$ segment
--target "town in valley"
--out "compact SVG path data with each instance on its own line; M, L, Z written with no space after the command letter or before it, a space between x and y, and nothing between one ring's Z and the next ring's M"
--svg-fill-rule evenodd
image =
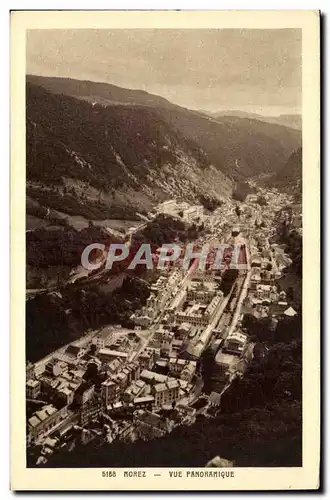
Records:
M26 144L25 291L25 395L26 465L32 469L98 469L99 478L110 485L113 471L163 470L187 469L185 478L220 477L243 468L295 469L303 466L303 342L302 321L303 245L306 216L303 195L312 173L304 177L306 154L303 149L302 82L302 28L273 28L273 11L268 25L254 29L224 25L225 11L218 11L220 26L202 29L188 25L184 28L108 28L26 29L26 70L24 83Z
M245 269L235 269L225 255L221 269L212 270L212 258L208 259L205 271L198 268L198 258L193 259L187 272L178 262L168 263L163 270L155 270L146 304L131 315L132 329L110 324L96 330L88 331L80 338L60 348L34 363L28 362L26 367L27 429L27 446L37 465L46 464L51 456L65 450L68 454L78 438L85 444L101 439L108 443L121 440L127 443L158 438L172 432L175 427L192 425L199 416L212 420L221 410L221 399L235 379L243 377L247 367L254 357L267 357L267 344L262 345L250 338L243 318L248 314L258 318L271 318L271 328L275 330L280 318L294 318L297 314L290 298L278 285L283 273L293 262L282 244L276 243L276 215L280 213L284 223L301 232L301 212L286 208L293 204L292 197L277 190L258 188L258 192L247 196L244 202L225 201L212 213L206 214L202 206L193 206L177 200L168 200L156 206L144 223L162 214L191 223L203 223L203 232L197 244L209 243L214 250L218 244L240 245ZM216 371L213 390L205 391L203 355L207 350L212 352ZM129 228L131 238L135 228ZM257 203L261 197L264 204Z

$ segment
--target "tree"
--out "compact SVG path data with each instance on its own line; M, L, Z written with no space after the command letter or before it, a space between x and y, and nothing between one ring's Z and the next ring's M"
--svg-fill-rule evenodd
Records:
M259 196L257 199L256 203L260 205L261 206L266 206L267 204L267 202L264 196Z
M241 210L239 206L237 205L236 204L235 211L237 216L240 217L241 213Z
M286 295L289 302L293 302L294 300L294 291L292 286L290 286L287 288Z

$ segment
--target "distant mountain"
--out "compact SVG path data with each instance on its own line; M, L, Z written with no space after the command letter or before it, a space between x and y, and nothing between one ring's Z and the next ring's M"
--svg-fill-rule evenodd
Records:
M301 132L275 124L266 123L255 119L235 117L223 117L219 119L212 118L196 111L192 111L173 104L161 97L149 94L143 91L123 89L109 84L79 81L65 78L53 78L34 76L27 76L27 82L37 84L53 93L77 97L83 100L104 105L119 108L127 108L127 114L134 113L136 117L138 112L145 114L147 109L157 112L162 123L166 122L170 126L171 130L186 140L191 141L206 154L208 159L218 171L235 180L245 179L263 173L272 173L282 169L292 152L301 146Z
M180 197L192 202L199 202L201 196L218 199L231 194L231 183L220 170L212 166L207 154L196 143L185 137L167 123L157 109L150 107L126 105L105 106L75 99L69 96L50 93L42 87L28 83L26 88L27 140L27 169L28 195L42 205L72 215L83 215L89 219L134 218L136 212L145 213L157 203L165 199Z
M268 117L268 120L274 122L272 123L276 123L290 127L297 130L302 130L302 116L298 114L284 114L277 117Z
M207 113L203 112L201 113L207 114L212 117L216 119L220 119L224 117L228 118L231 117L246 118L280 125L301 131L302 129L302 116L299 114L282 114L278 116L268 116L260 115L256 113L250 113L238 110L226 110L228 111L223 111L211 113Z
M181 109L164 109L161 114L168 122L185 136L199 144L207 153L212 162L228 176L235 180L244 180L265 173L273 173L282 169L288 158L301 144L301 133L290 128L246 118L234 117L223 117L219 119L215 119Z
M193 203L230 196L237 183L259 175L272 175L282 170L291 154L301 146L301 133L293 129L249 118L223 117L216 119L176 106L165 99L145 92L120 88L113 85L60 78L28 76L26 89L27 145L27 195L39 205L72 216L82 216L89 220L112 219L136 219L136 213L146 213L158 202L175 197L182 198Z

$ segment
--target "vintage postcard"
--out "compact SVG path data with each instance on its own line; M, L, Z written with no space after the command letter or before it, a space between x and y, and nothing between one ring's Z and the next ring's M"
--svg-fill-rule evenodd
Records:
M152 490L156 491L235 490L302 490L319 488L320 446L320 190L320 107L319 11L15 11L11 17L11 488L15 490Z

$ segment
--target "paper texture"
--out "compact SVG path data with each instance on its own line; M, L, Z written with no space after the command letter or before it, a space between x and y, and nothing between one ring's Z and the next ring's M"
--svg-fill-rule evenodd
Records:
M289 11L135 11L66 11L16 11L11 14L11 431L11 489L16 490L115 490L167 491L246 490L294 490L315 489L319 488L320 430L320 263L319 255L320 243L319 223L320 219L320 90L319 11ZM204 189L207 181L215 193L219 175L225 175L229 190L234 190L239 178L238 169L244 171L243 180L251 180L263 173L262 166L253 172L254 152L245 162L244 155L247 147L241 144L244 134L252 134L251 144L258 149L265 136L255 136L255 126L260 127L260 120L268 121L265 117L272 114L283 117L286 109L296 116L301 113L302 121L302 217L302 246L303 250L302 271L302 401L302 435L301 466L281 466L281 459L274 458L275 467L268 465L255 467L253 445L255 434L247 427L241 433L243 444L251 455L251 462L245 460L246 467L237 459L219 453L214 453L212 447L207 460L202 459L199 467L188 465L199 463L195 458L189 462L189 455L193 456L197 449L193 447L186 452L187 461L181 465L167 466L157 466L161 462L162 452L158 452L158 463L146 465L146 454L157 451L157 442L166 447L166 437L145 442L141 446L141 455L145 455L138 464L138 457L134 466L115 465L113 455L108 464L90 466L83 465L59 467L55 459L62 452L73 458L75 451L58 451L60 441L57 434L53 444L54 432L45 426L44 432L50 432L48 444L31 430L30 417L26 412L26 399L35 401L40 399L44 406L36 406L38 412L44 412L45 405L51 406L55 404L52 398L45 395L39 374L33 376L31 380L26 375L26 368L29 337L34 327L29 311L32 303L40 293L47 297L47 291L53 294L53 302L60 299L55 294L64 290L57 284L29 285L30 275L26 273L26 263L31 257L31 247L26 248L25 237L29 246L29 231L40 230L40 226L32 227L28 223L48 217L47 207L60 212L60 207L52 207L49 186L57 185L52 176L50 165L57 154L67 155L69 165L74 156L78 173L83 170L91 172L87 183L67 184L66 189L74 186L75 194L69 195L77 200L77 193L82 196L81 186L101 182L94 174L95 170L93 162L100 150L100 145L96 145L95 156L83 157L84 145L74 138L74 121L65 124L67 135L59 132L60 141L65 149L55 149L53 154L51 135L57 127L56 123L61 123L65 107L70 105L71 100L64 104L56 120L49 114L49 130L45 125L39 138L40 124L44 119L42 110L38 111L36 86L41 84L32 80L26 86L26 77L28 73L36 75L69 78L114 84L118 87L147 91L151 94L165 98L170 102L196 113L204 113L204 121L207 116L211 123L220 121L228 133L228 127L234 127L229 139L232 143L218 146L232 155L232 163L225 171L208 174L208 165L201 178L195 169L193 174L189 173L189 182L195 183L196 189ZM126 131L130 134L133 121L129 114L137 104L134 95L128 103L119 102L121 98L115 97L116 102L101 101L101 109L106 110L108 106L124 110ZM128 198L129 193L136 193L138 198L142 191L137 187L120 188L120 182L112 191L117 191L116 200L126 199L126 210L131 210L135 202L135 194ZM42 216L27 210L26 199L31 200L36 192L44 194L43 203L39 202L47 209ZM190 426L180 426L172 431L179 433L193 432L195 426L207 425L214 426L214 432L217 433L213 417L201 424L203 416L199 416ZM132 146L133 151L139 151L141 136L150 132L147 128L150 115L146 114L138 118L139 141ZM128 185L134 175L139 176L138 170L131 170L129 174L125 173L128 164L122 151L120 156L117 148L116 165L121 165L122 176L127 175ZM33 445L29 444L29 453L35 456L34 464L38 457L34 440L39 440L38 448L40 456L44 457L40 466L30 465L27 461L27 435L32 439ZM90 94L87 99L85 95L76 96L78 106L88 106L97 108L99 104L97 96ZM146 428L144 409L137 413L136 407L133 419L136 433ZM274 36L275 43L285 40L274 52L276 56L272 64L267 54L268 36ZM90 433L92 423L85 424L80 422L81 412L74 410L77 421L72 416L71 427L87 428ZM149 185L149 190L156 186L159 194L173 172L168 168L167 177L162 177L162 186L158 185L157 176ZM269 449L269 454L275 453L276 440L270 431L269 440L264 440L263 450ZM175 214L189 225L194 215L187 207ZM234 136L238 120L253 121L254 125L246 125L242 136ZM99 185L93 192L94 202L101 197L101 208L106 206L107 201L102 205L102 196L108 187ZM172 185L178 186L183 178L187 178L186 170L177 168ZM156 203L178 197L175 187L160 196ZM274 413L274 427L279 426L292 417L288 414L283 415L283 420L278 416L282 411L279 405L277 417ZM163 428L159 421L160 409L152 407L153 419L151 427ZM46 172L41 181L37 170L33 170L37 155L42 155L39 163ZM188 347L188 355L185 362L192 361L198 364L201 356ZM222 467L213 462L213 467L206 467L206 463L217 455L226 460ZM154 137L154 142L161 141L165 125L159 126L155 120L154 125L158 131ZM206 439L201 433L201 449L207 450L212 440L209 432ZM291 54L293 40L301 40L301 54ZM126 449L128 454L130 445L136 458L139 454L138 449L140 440L130 444L126 442ZM167 148L171 149L173 143L182 139L171 139L172 129L167 129ZM271 133L270 148L277 147L275 143L279 129L274 128ZM155 406L156 386L161 384L151 385L151 392L141 392L142 397L152 395ZM287 316L297 314L287 297ZM48 427L57 426L62 429L63 419L68 418L66 413L63 417L59 415L58 424L50 423ZM159 358L169 367L171 359L168 353L164 356L163 351ZM93 448L96 455L93 441L84 445L86 457ZM86 128L84 141L88 146L93 130ZM210 211L204 207L202 213L206 216L204 226L210 223ZM116 130L116 125L108 129L108 140L112 140ZM126 219L120 216L111 217L101 214L97 219ZM48 418L47 422L51 422L51 417L40 413L36 421L39 425L42 418ZM297 402L290 401L290 381L287 398L285 404L294 406ZM60 176L69 177L69 167L64 166ZM176 313L177 326L182 324L183 313ZM178 447L183 446L186 441L178 433ZM54 344L54 348L50 348L41 357L48 355L60 347ZM209 47L208 61L203 60L205 47ZM147 49L150 33L152 31L154 43ZM181 135L177 118L172 118L176 126L177 134ZM115 429L116 425L111 412L115 408L111 405L110 420ZM77 149L68 151L68 145L70 139ZM217 324L211 321L205 325L205 331ZM99 451L103 458L106 453L103 442ZM251 49L251 39L255 40L255 55ZM245 116L235 114L237 109L244 110ZM240 203L229 198L231 202L233 209ZM220 117L212 116L212 111L221 111ZM141 219L133 224L143 226L145 219ZM290 73L290 60L297 72ZM250 278L250 267L242 279ZM240 37L246 37L247 42L244 48ZM170 379L179 385L177 374ZM224 120L223 116L231 116L230 124ZM252 238L251 233L245 230L245 238ZM64 384L66 395L71 390L69 386ZM269 405L269 415L274 412L274 406ZM164 464L169 459L164 448ZM40 154L39 145L44 145L45 151ZM269 160L265 157L259 157L259 163ZM38 249L33 251L34 260L39 253ZM31 108L34 113L38 120L28 113ZM58 93L54 92L52 99L58 99ZM107 54L107 48L117 44L117 49L110 48ZM273 126L281 128L281 124L273 122ZM98 40L103 49L99 54ZM107 36L110 41L108 46L104 41ZM213 134L211 124L207 134ZM246 444L251 438L251 450ZM293 151L287 150L288 160ZM223 163L229 165L228 155ZM49 55L45 48L49 41ZM95 127L101 126L99 122L93 122ZM170 45L165 51L166 39ZM29 334L25 335L27 321ZM187 46L187 40L191 40L191 47ZM297 133L290 128L288 134ZM192 207L198 206L188 199ZM290 35L283 34L281 30L286 30ZM73 305L68 303L67 310L71 309ZM237 411L231 410L237 415L240 411L239 406ZM252 66L258 59L260 65ZM39 313L34 312L34 322ZM90 37L87 30L94 30ZM176 156L177 165L182 161ZM147 200L148 194L144 194L143 200ZM42 317L42 301L39 311ZM41 366L35 358L35 366ZM228 216L219 217L220 222ZM70 338L62 344L71 343ZM287 188L282 180L282 189ZM221 420L221 425L230 425ZM173 68L173 75L167 68ZM241 444L235 442L235 449ZM199 146L204 147L204 143L199 142ZM60 192L63 188L59 180ZM242 211L246 207L242 201ZM105 364L103 357L99 363ZM162 367L162 363L158 362L157 366ZM119 35L123 29L125 35ZM247 244L251 253L251 244ZM148 384L145 378L142 384ZM279 437L282 431L277 429ZM184 456L181 447L180 456ZM177 81L178 74L182 80ZM106 445L111 448L114 443ZM210 393L205 396L211 399ZM26 158L30 163L26 166ZM101 328L91 328L95 331ZM87 214L86 220L91 219ZM230 33L223 33L228 29ZM213 183L209 180L213 176ZM74 286L73 279L70 286ZM197 342L193 347L197 349ZM152 442L152 448L148 447Z

